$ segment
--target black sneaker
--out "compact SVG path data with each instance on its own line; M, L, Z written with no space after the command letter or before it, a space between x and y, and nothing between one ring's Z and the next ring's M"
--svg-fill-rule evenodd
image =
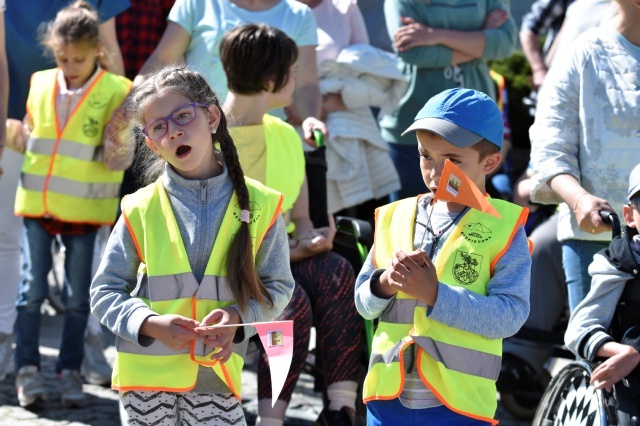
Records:
M330 410L325 407L316 421L314 426L357 426L357 415L354 409L347 407L342 407L339 411L335 410Z

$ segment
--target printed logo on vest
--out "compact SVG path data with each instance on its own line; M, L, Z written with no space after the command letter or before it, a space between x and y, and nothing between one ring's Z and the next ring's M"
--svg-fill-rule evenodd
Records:
M492 238L492 231L488 228L480 223L471 223L464 225L463 230L461 233L464 238L468 241L475 244L482 243L486 242Z
M249 218L249 224L254 224L260 218L261 214L261 208L255 201L250 201ZM241 208L239 204L236 204L233 213L234 218L239 222L241 222Z
M97 136L100 130L99 124L99 120L91 117L87 117L82 127L83 134L88 138L92 138Z
M456 255L453 268L453 275L457 282L463 285L471 285L479 278L479 272L483 257L478 254L460 251L456 251Z
M104 95L101 93L92 93L87 99L87 103L90 108L96 109L100 109L105 108L108 102L108 98Z

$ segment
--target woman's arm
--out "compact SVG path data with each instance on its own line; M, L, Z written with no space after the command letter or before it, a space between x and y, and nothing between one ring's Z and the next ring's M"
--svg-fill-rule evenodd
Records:
M188 48L190 40L190 35L182 26L169 20L167 27L158 45L152 54L143 65L138 74L134 80L134 86L138 85L144 80L144 76L149 73L168 65L178 63L184 61L184 55Z
M99 38L102 43L103 49L103 61L101 61L101 65L110 72L124 76L125 73L124 62L117 38L116 29L115 17L113 17L99 25Z

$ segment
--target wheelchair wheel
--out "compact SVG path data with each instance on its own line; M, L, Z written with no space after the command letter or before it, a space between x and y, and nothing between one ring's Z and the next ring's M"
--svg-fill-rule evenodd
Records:
M537 426L565 425L570 426L596 426L617 425L617 408L613 396L602 390L595 390L590 384L590 376L593 370L592 366L584 361L575 361L562 368L551 381L544 393L534 417L532 425Z

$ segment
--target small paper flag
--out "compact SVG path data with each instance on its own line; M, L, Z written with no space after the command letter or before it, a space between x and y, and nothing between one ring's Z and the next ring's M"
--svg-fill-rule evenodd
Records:
M285 383L288 372L291 364L293 352L293 320L287 321L279 321L256 323L252 324L256 329L265 351L268 358L271 377L272 395L272 407L273 407Z
M499 218L503 218L489 202L472 180L458 167L448 159L446 159L439 185L434 197L434 201L440 200L452 202L468 206Z
M260 339L268 359L272 386L272 407L274 406L285 383L291 364L293 353L293 320L287 320L285 321L279 321L261 322L227 325L215 325L200 327L202 329L210 329L245 326L254 326Z

